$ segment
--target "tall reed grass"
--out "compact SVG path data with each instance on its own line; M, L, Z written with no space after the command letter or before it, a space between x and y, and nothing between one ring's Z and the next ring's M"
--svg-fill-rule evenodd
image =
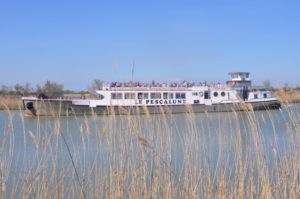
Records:
M277 91L274 93L280 100L281 101L286 104L295 103L300 103L300 91L299 89L295 89L293 90L287 90L289 91L281 90Z
M266 111L259 114L251 111L245 112L213 113L195 114L191 107L187 107L187 114L171 114L162 109L161 114L151 115L146 111L145 115L118 115L75 117L24 117L21 110L17 112L7 111L1 116L0 153L0 198L296 198L300 198L300 120L299 111L292 107L288 107L280 112ZM284 121L284 125L277 124ZM279 143L286 143L282 147Z
M18 96L2 95L0 95L0 110L18 110L23 109L23 104L21 98Z

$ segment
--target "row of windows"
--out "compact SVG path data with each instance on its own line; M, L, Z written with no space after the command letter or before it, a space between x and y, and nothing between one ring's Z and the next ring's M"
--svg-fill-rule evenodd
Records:
M220 96L219 95L223 97L227 96L226 95L226 93L224 92L219 92L221 93L217 92L213 92L213 96L216 97ZM203 97L204 93L203 95L203 92L198 92L200 93L196 92L191 93L193 94L191 95L196 96L200 95L198 96ZM208 96L211 94L207 91L205 91L206 97L206 98L210 98Z
M153 99L174 99L174 93L150 93L150 98ZM111 99L123 99L123 93L111 93ZM136 99L136 93L124 93L124 99ZM137 95L138 99L149 99L149 93L138 93ZM186 99L186 94L184 93L175 93L175 99Z
M263 98L267 98L268 97L266 92L265 94L264 92L263 97ZM256 94L254 94L254 99L258 99L258 95Z
M150 93L150 98L153 99L174 99L174 93ZM111 99L123 99L123 93L111 93ZM136 93L124 93L124 99L136 99ZM149 99L149 93L138 93L137 95L137 99ZM186 99L186 94L184 93L175 93L175 99ZM213 92L213 96L217 98L220 94L221 97L225 97L227 93L223 92ZM203 92L193 92L192 95L195 96L203 97ZM205 97L208 98L210 97Z
M214 97L218 97L219 95L219 93L217 92L215 92L213 93ZM225 97L226 95L226 93L225 92L221 92L220 95L220 96Z
M197 96L200 95L198 96L203 97L203 92L198 92L200 93L196 92L193 92L192 94L193 96Z

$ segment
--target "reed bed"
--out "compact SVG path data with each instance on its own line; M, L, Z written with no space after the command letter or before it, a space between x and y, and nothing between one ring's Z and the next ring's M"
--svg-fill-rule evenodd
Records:
M258 116L255 112L234 112L218 114L213 113L195 114L191 108L187 107L187 114L172 114L162 109L160 114L150 115L147 110L145 115L118 115L75 117L24 117L21 111L15 112L7 111L2 119L2 132L0 136L0 198L180 198L300 198L300 119L299 112L295 109L287 107L275 118L272 111L261 112ZM263 133L265 128L269 129L271 140L267 140L268 136ZM284 121L284 129L278 126L278 121ZM285 146L279 145L281 139L285 140Z
M274 93L277 98L278 96L278 99L282 102L286 104L296 103L300 103L300 91L299 89L295 89L293 90L287 90L289 91L281 90L277 91Z
M4 95L0 95L0 110L18 110L23 109L23 106L22 102L21 97L17 96Z

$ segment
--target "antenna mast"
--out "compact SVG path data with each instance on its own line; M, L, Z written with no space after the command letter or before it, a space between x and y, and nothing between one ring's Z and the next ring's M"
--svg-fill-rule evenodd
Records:
M132 77L131 80L133 85L134 76L135 64L134 60L133 62L132 69L132 75L131 73Z

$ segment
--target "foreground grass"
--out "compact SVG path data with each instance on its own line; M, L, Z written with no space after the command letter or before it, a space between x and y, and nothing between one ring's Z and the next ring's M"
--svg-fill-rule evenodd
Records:
M156 115L135 115L115 116L117 115L82 117L64 117L24 118L21 112L8 112L0 136L0 198L296 198L300 198L300 120L299 113L294 109L289 109L274 117L272 111L261 112L260 116L253 112L212 114L194 114L191 109L189 113L173 115L163 112ZM279 145L282 135L286 141L284 146ZM261 129L268 128L269 136ZM283 121L284 125L277 126L278 122Z

